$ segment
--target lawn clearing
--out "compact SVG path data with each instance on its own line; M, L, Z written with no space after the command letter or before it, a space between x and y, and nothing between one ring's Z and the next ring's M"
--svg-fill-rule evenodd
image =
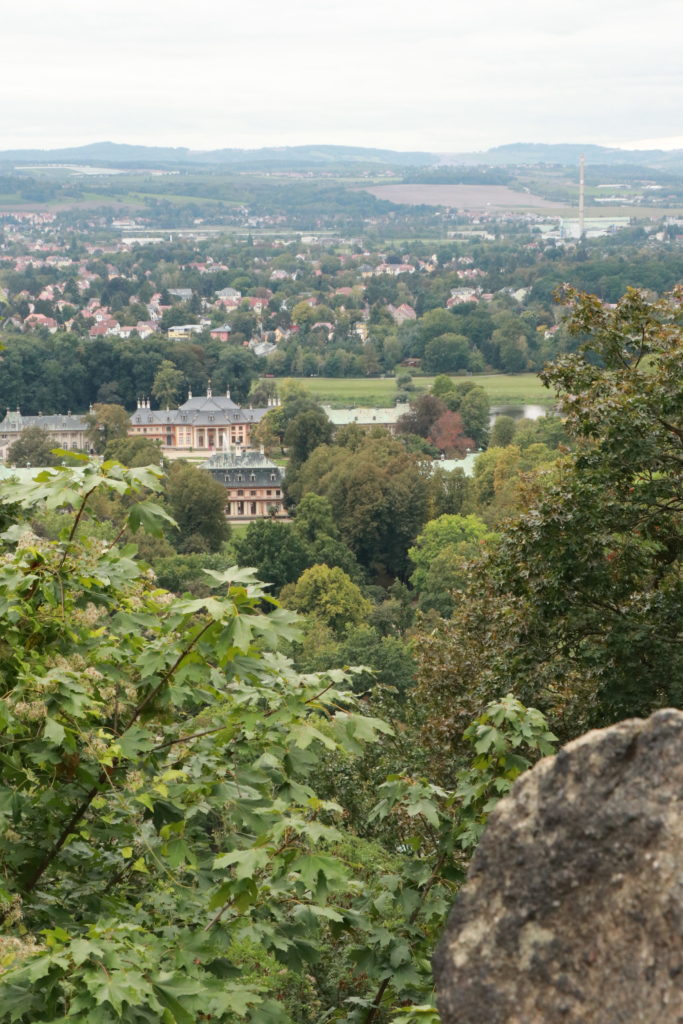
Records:
M394 404L394 398L397 390L395 378L324 378L316 377L297 381L320 402L338 407L351 406L367 406L388 407ZM554 403L554 397L543 385L536 374L527 373L515 375L495 374L474 375L470 377L454 376L455 381L469 380L486 388L491 405L513 405L536 404L551 407ZM431 376L417 376L413 378L416 394L430 389L435 378Z

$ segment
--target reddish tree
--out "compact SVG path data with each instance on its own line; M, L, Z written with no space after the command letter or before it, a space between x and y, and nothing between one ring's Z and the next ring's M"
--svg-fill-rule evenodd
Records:
M468 450L476 449L476 445L473 439L465 436L463 422L459 413L446 411L436 420L431 429L429 440L444 453L448 455L466 456Z

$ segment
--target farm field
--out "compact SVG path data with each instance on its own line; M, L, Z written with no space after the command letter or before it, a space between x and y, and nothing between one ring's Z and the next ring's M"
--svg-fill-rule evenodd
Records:
M525 212L547 211L556 216L575 219L578 215L578 206L560 200L554 201L546 199L532 193L516 191L505 186L483 185L445 185L403 184L368 187L364 189L377 198L408 205L442 205L466 210L507 209ZM678 216L683 209L683 205L669 207L638 205L606 205L586 206L586 218L608 218L628 216L636 220L658 220L665 216Z
M477 209L492 207L502 209L513 208L555 209L560 205L527 192L519 192L502 185L458 185L403 184L399 185L382 185L364 189L377 198L401 204L416 205L442 205L464 209Z
M309 378L300 382L319 402L340 407L349 405L391 407L397 389L395 378ZM455 377L456 380L471 380L486 389L491 405L513 405L536 404L551 407L554 403L554 396L544 386L535 373L526 373L517 375L485 374L468 377ZM433 385L434 377L413 377L416 393L427 390Z

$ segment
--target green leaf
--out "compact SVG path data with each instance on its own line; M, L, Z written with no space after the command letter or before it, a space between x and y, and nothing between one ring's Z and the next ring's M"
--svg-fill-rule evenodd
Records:
M61 724L55 720L50 718L46 718L43 730L43 737L57 745L61 745L66 735L65 730Z
M135 758L140 752L152 749L158 741L150 733L147 729L135 724L128 729L118 740L118 744L121 754L127 758Z
M207 1001L207 1010L212 1013L218 1015L233 1013L239 1016L245 1016L251 1007L258 1006L262 1001L262 997L255 988L229 982L224 991L211 994Z
M238 879L253 876L259 870L265 867L270 858L269 850L261 848L253 848L245 850L229 852L216 857L213 864L214 870L236 865L234 876Z
M313 726L306 723L302 723L291 726L290 735L296 746L302 749L306 749L315 741L322 743L327 749L332 750L336 749L336 744L332 738L322 733Z
M258 570L248 567L233 566L221 572L209 569L202 570L212 579L208 583L209 586L216 587L222 585L233 586L237 584L247 585L254 584L258 578Z
M290 870L299 872L308 889L315 893L322 887L326 889L332 887L338 888L348 881L348 871L342 862L330 856L315 854L308 854L296 858L290 865Z
M92 955L101 955L102 951L100 947L82 938L76 938L69 944L69 953L73 960L76 966L79 966Z
M133 534L141 528L153 536L158 537L163 536L165 523L176 527L175 520L165 509L153 502L148 501L135 504L131 509L128 515L128 525Z
M438 828L440 819L437 805L433 802L424 798L422 798L413 802L409 802L406 806L407 813L413 817L420 815L424 816L433 827Z
M172 1014L175 1024L195 1024L196 1018L195 1014L191 1013L184 1009L180 1002L167 988L157 982L153 985L153 989L160 1003Z

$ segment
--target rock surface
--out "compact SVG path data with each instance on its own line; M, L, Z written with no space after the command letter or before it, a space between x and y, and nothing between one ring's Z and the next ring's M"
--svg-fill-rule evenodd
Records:
M683 1024L683 712L664 709L647 720L630 720L603 730L588 733L522 776L491 816L466 882L454 907L435 957L439 1010L445 1024Z

